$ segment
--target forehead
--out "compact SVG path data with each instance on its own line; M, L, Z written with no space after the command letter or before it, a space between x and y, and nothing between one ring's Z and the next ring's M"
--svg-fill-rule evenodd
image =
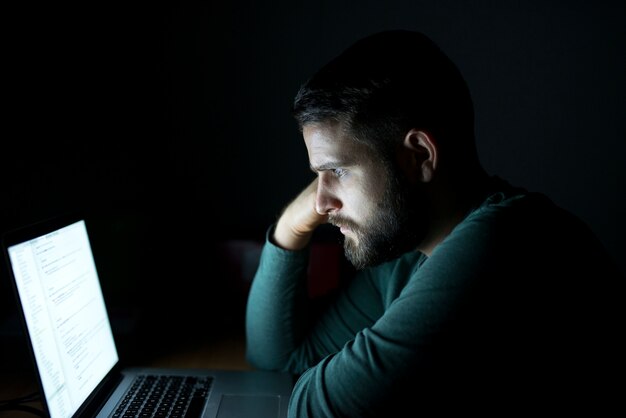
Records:
M371 150L364 144L356 141L348 137L339 123L312 123L303 126L303 136L308 152L310 161L313 166L326 162L325 160L330 159L341 161L351 161L365 158L371 154Z

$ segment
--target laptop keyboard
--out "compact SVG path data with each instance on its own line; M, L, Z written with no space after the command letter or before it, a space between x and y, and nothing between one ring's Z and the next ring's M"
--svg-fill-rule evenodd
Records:
M176 417L193 418L200 417L212 382L210 377L169 376L153 375L139 375L129 391L112 416L116 418L135 418L139 417L154 418L172 418Z

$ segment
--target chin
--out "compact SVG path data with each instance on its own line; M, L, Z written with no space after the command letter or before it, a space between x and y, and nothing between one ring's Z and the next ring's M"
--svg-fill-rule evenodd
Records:
M366 237L344 237L344 250L346 257L353 265L357 269L363 269L369 267L373 267L395 259L410 251L414 251L418 246L420 240L416 234L408 234L392 236L389 234Z

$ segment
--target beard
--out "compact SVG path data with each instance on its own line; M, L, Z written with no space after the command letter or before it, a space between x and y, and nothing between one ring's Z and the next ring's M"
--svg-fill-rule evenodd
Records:
M338 216L329 216L329 222L335 225L346 226L356 237L344 236L344 250L346 258L358 269L374 266L398 257L408 251L415 249L424 236L423 225L421 228L418 221L423 218L415 197L418 191L413 188L403 176L386 163L387 179L384 195L378 203L375 213L363 224Z

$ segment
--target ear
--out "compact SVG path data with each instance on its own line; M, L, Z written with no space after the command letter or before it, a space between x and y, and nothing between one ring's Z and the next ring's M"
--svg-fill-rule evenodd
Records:
M412 129L406 134L399 152L399 162L401 167L405 172L411 182L419 182L428 183L433 179L438 163L438 147L432 136L428 133L422 130Z

